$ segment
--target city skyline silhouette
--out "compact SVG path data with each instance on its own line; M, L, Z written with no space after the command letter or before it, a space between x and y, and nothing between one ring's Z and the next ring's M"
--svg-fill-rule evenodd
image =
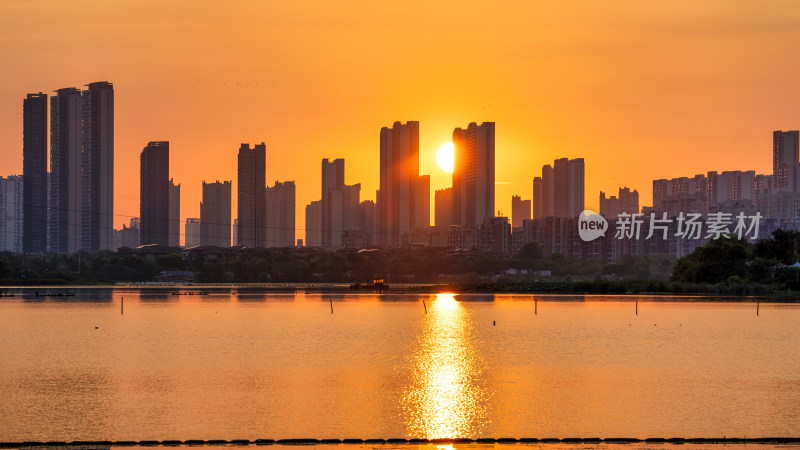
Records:
M712 2L701 5L674 4L660 9L620 1L613 5L573 8L555 3L532 5L500 5L477 14L467 8L419 4L400 9L379 5L344 4L333 11L312 2L280 6L246 2L235 8L175 4L99 5L86 1L70 5L10 2L0 5L3 48L9 68L0 91L0 108L7 120L0 124L0 165L5 175L22 173L21 100L24 96L105 79L115 84L115 229L139 214L138 154L147 141L170 141L172 176L181 186L181 222L199 215L203 181L236 180L236 152L241 142L266 142L266 181L295 181L297 189L296 227L299 233L305 220L301 207L317 199L321 180L314 169L323 158L348 160L348 184L361 183L361 200L374 200L379 184L379 129L396 121L420 121L420 174L430 174L431 206L435 190L450 187L451 176L436 165L436 150L451 139L453 129L472 122L496 122L496 209L510 216L512 194L531 199L532 180L542 166L562 157L586 159L586 206L598 209L597 194L627 186L640 192L642 205L651 204L651 180L711 171L746 170L770 174L769 133L777 129L795 129L800 121L798 79L800 68L778 55L791 54L799 11L776 1L781 15L736 4ZM72 23L57 20L71 11L83 11ZM462 26L476 27L482 33L463 33ZM158 37L141 36L149 30L159 30Z

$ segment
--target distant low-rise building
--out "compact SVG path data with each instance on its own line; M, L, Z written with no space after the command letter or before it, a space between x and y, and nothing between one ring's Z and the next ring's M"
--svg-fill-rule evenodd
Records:
M516 196L512 196L512 218L511 222L512 228L521 228L523 221L531 219L531 200L522 200L520 196L514 195Z
M199 246L201 241L200 240L201 233L200 222L200 218L187 218L185 224L185 242L184 246L187 248Z
M114 249L119 249L124 247L131 248L136 248L140 246L141 223L140 218L131 218L129 225L123 224L122 229L114 229Z
M511 227L508 217L487 217L484 221L480 228L480 248L485 251L492 253L506 255L511 253L512 247L512 240Z
M599 201L600 209L599 213L606 217L616 217L622 213L639 213L639 193L635 190L631 191L628 187L620 187L618 192L618 196L611 196L607 198L605 193L601 191Z

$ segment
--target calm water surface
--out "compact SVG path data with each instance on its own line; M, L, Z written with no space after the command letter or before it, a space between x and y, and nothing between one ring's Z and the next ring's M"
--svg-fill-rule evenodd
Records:
M575 296L342 294L283 294L230 290L211 291L200 295L169 295L170 291L123 289L78 290L76 297L17 297L0 299L0 441L191 439L459 437L751 437L800 435L800 304L760 304L758 316L751 300L725 303L658 297L640 297L636 316L634 297Z

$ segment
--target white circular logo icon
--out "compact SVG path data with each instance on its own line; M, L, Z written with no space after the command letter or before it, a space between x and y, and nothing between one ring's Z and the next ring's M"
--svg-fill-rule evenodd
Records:
M605 235L608 228L608 223L604 217L594 211L588 210L583 210L579 216L578 226L580 238L584 241L591 241Z

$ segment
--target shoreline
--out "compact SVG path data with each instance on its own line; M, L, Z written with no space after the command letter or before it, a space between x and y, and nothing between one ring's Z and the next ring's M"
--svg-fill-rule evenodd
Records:
M227 291L277 293L295 293L301 290L308 293L393 294L446 294L465 295L471 294L484 295L533 295L567 297L573 296L590 297L657 297L678 299L683 298L689 299L698 298L721 301L736 301L734 299L757 299L778 300L784 303L800 302L800 292L752 292L751 285L741 285L734 289L727 289L718 285L688 285L684 283L651 281L618 281L596 280L591 282L581 281L574 282L462 283L454 284L412 283L389 283L387 288L381 290L369 288L353 289L349 283L133 283L77 285L10 285L0 286L0 298L13 298L15 294L28 295L37 292L39 297L55 297L66 296L70 290L137 290L170 291L174 295L201 295L206 291ZM660 286L680 287L673 290L649 290L645 288Z
M633 445L713 445L772 445L776 446L800 444L800 437L790 437L738 438L734 437L708 438L603 438L594 437L584 438L518 438L420 438L364 439L360 438L350 439L338 439L294 438L284 439L178 440L102 440L98 441L84 440L67 442L63 441L42 441L0 442L0 448L65 448L69 449L86 448L139 447L175 447L186 446L190 447L247 446L319 446L380 445L397 446L408 445L419 446L430 445L434 446L449 445L492 445L493 449L496 444L512 446L529 444L550 445L623 445L629 448Z

